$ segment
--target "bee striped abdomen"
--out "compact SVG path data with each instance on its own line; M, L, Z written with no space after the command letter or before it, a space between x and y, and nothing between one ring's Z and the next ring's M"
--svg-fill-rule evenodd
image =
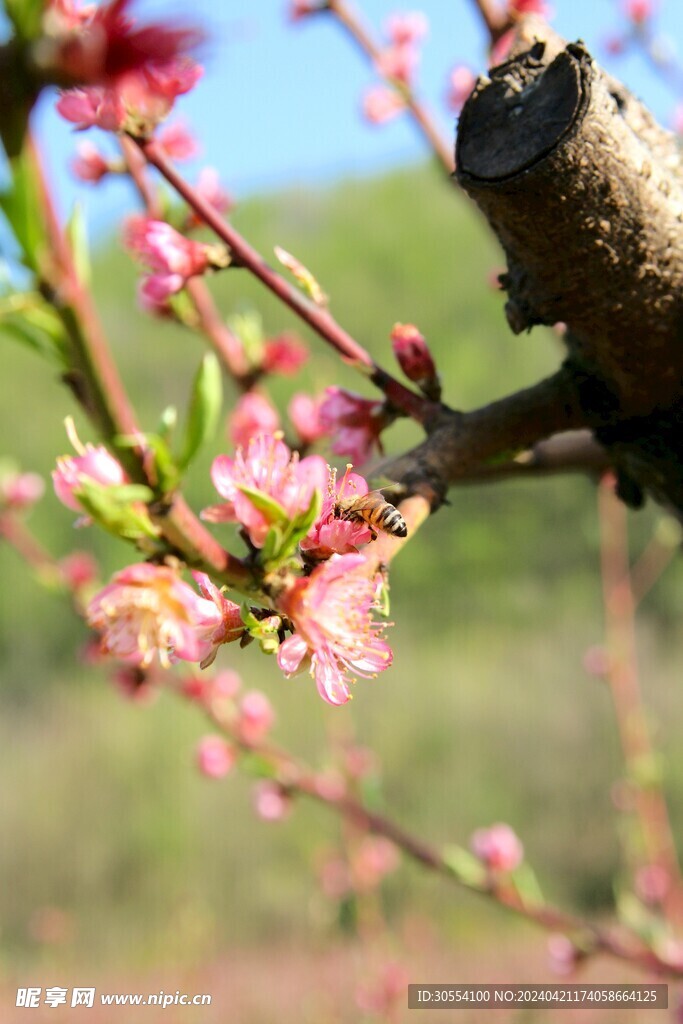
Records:
M381 491L372 491L367 494L356 498L342 499L337 502L336 511L340 518L352 521L365 523L368 527L376 532L384 532L390 535L403 538L407 536L407 526L398 509L384 499Z

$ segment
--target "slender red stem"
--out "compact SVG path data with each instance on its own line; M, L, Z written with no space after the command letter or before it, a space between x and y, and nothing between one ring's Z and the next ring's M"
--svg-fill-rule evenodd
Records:
M453 146L445 140L423 103L410 86L401 86L397 90L405 102L407 107L430 147L449 175L454 172L454 153ZM328 0L326 10L335 16L361 50L376 66L381 55L381 50L350 4L345 0ZM391 79L387 79L390 85L394 84Z
M338 324L327 310L315 305L264 261L262 256L191 186L177 172L154 139L147 140L135 139L149 163L154 166L196 213L230 249L234 260L260 280L266 287L315 331L323 339L340 353L346 362L362 370L398 409L423 424L432 419L439 407L403 385L375 363L369 353Z

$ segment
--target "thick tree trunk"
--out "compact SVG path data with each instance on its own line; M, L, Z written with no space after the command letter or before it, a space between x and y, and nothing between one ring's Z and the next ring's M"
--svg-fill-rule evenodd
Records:
M644 107L596 65L580 43L562 48L553 37L535 43L479 81L460 118L456 153L458 181L483 211L507 254L508 272L502 280L508 292L507 318L515 334L538 324L567 323L567 367L574 377L585 419L622 472L625 490L636 504L640 487L683 511L683 167L674 137L657 125Z

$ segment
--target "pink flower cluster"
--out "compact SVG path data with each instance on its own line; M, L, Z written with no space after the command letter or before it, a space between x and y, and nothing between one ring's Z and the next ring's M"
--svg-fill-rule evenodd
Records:
M147 308L156 308L172 295L182 290L191 277L203 274L210 265L207 246L187 238L166 223L143 216L134 216L129 219L125 228L124 241L127 247L153 271L143 279L140 289L141 300Z
M320 425L333 437L331 449L335 454L347 455L355 465L361 465L371 456L374 447L381 451L380 434L386 423L383 402L378 400L370 400L341 388L335 387L328 387L325 392L325 398L319 410Z
M428 33L428 20L422 12L393 13L387 20L385 27L388 43L381 51L376 61L376 69L382 78L391 82L397 89L381 85L373 86L365 92L362 102L363 115L372 123L377 124L386 122L405 109L405 100L401 90L412 88L420 59L420 44Z
M81 129L95 126L111 131L147 132L168 115L176 98L192 89L202 74L202 68L186 54L200 42L201 35L197 30L188 28L170 28L159 22L137 27L128 14L131 0L112 0L98 7L79 8L69 0L53 0L46 14L48 27L55 33L54 58L61 76L83 84L62 93L56 107L60 114Z
M503 872L509 872L515 870L522 862L524 855L522 843L511 827L504 823L499 823L486 828L476 830L471 837L471 847L476 856L492 871Z

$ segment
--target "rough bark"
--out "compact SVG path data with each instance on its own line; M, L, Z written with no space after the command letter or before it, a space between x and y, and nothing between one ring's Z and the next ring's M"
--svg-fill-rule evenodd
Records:
M645 107L596 65L581 44L562 46L554 36L526 45L523 51L479 81L460 118L456 154L458 181L483 211L505 250L509 269L502 281L508 292L507 316L514 333L563 320L568 325L566 370L573 375L586 421L622 472L624 497L638 504L641 488L681 511L683 506L683 173L681 156L673 136L658 126Z

